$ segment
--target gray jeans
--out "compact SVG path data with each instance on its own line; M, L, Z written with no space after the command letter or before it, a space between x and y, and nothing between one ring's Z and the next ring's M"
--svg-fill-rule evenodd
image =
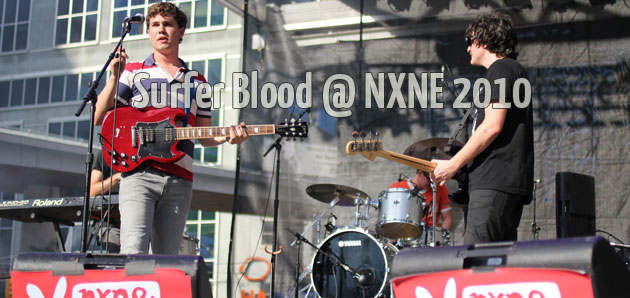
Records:
M464 235L464 244L482 243L502 241L517 241L517 229L519 225L523 209L523 197L519 195L510 194L494 190L475 190L470 193L470 200L468 208L466 229Z
M149 241L154 254L177 254L183 233L192 195L192 182L180 177L174 176L147 166L143 166L131 172L123 174L123 178L120 183L119 206L121 217L121 229L120 234L121 246L120 253L125 254L145 254L149 252Z

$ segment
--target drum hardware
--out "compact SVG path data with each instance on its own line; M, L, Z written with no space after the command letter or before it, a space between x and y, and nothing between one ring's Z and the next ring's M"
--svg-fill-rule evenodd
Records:
M337 219L336 215L331 212L331 214L328 218L328 221L326 225L324 226L326 230L328 233L332 233L336 228L336 219ZM318 245L319 243L319 237L318 239Z
M307 225L301 235L302 236L308 232L316 223L319 227L319 225L324 214L328 213L328 212L336 206L339 202L339 198L334 198L330 203L328 208L318 215L315 218L309 225ZM291 244L291 246L293 246L297 244L299 239L295 239ZM319 244L319 235L317 235L317 241Z
M370 217L369 213L370 207L378 209L378 204L370 201L368 197L363 200L358 192L357 196L354 202L355 206L355 227L359 227L367 231ZM361 215L361 207L365 207L364 211L364 215Z
M291 243L291 247L297 244L297 250L296 273L296 279L294 287L298 286L300 281L302 280L305 273L299 274L301 263L299 256L300 256L300 247L301 249L300 240L300 236L302 239L304 234L308 233L315 224L316 226L316 236L317 242L319 245L320 237L320 225L322 217L338 204L340 200L337 196L329 203L329 207L321 213L315 217L315 218L310 224L306 226L302 234ZM292 290L295 291L295 289Z
M541 228L537 225L536 218L536 192L538 183L540 183L540 179L536 179L534 180L533 189L533 220L531 224L534 241L539 239L539 235Z
M431 187L433 194L433 199L431 203L432 219L432 225L433 229L431 229L432 239L430 246L435 248L435 239L436 215L436 205L439 206L439 204L435 204L437 199L436 197L437 191L437 185L430 179L429 179Z

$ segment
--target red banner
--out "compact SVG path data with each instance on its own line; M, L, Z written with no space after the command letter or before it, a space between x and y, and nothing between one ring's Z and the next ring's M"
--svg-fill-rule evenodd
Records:
M184 271L178 269L162 268L156 268L154 274L148 275L139 275L127 276L124 269L102 270L85 270L83 275L69 276L53 276L52 271L38 272L11 272L13 297L38 298L60 298L64 297L81 298L156 298L179 297L192 297L190 276L186 275Z
M492 271L484 272L475 272L471 269L456 270L398 278L392 281L392 289L396 298L414 297L419 298L533 298L566 298L593 297L593 291L590 277L584 273L567 270L543 269L509 268L496 268Z

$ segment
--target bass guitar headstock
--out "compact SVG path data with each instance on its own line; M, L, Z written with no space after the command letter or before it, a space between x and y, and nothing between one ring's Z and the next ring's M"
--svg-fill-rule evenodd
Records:
M375 133L377 139L373 140L371 135L369 140L365 140L366 134L365 132L359 133L355 131L353 135L354 140L347 143L346 148L346 153L349 155L354 155L358 153L367 159L373 161L377 156L378 158L378 153L383 151L383 142L378 139L378 133ZM361 136L361 140L357 140L357 136Z

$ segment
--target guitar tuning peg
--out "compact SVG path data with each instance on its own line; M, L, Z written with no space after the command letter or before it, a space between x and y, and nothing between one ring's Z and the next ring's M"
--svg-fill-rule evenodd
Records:
M356 143L356 138L359 136L359 132L355 131L353 131L352 136L354 139Z
M284 120L284 124L287 125L288 125L288 120L286 117Z
M364 140L366 136L365 130L364 132L363 130L360 134L361 138Z
M293 125L296 121L296 119L295 118L291 118L291 122Z

